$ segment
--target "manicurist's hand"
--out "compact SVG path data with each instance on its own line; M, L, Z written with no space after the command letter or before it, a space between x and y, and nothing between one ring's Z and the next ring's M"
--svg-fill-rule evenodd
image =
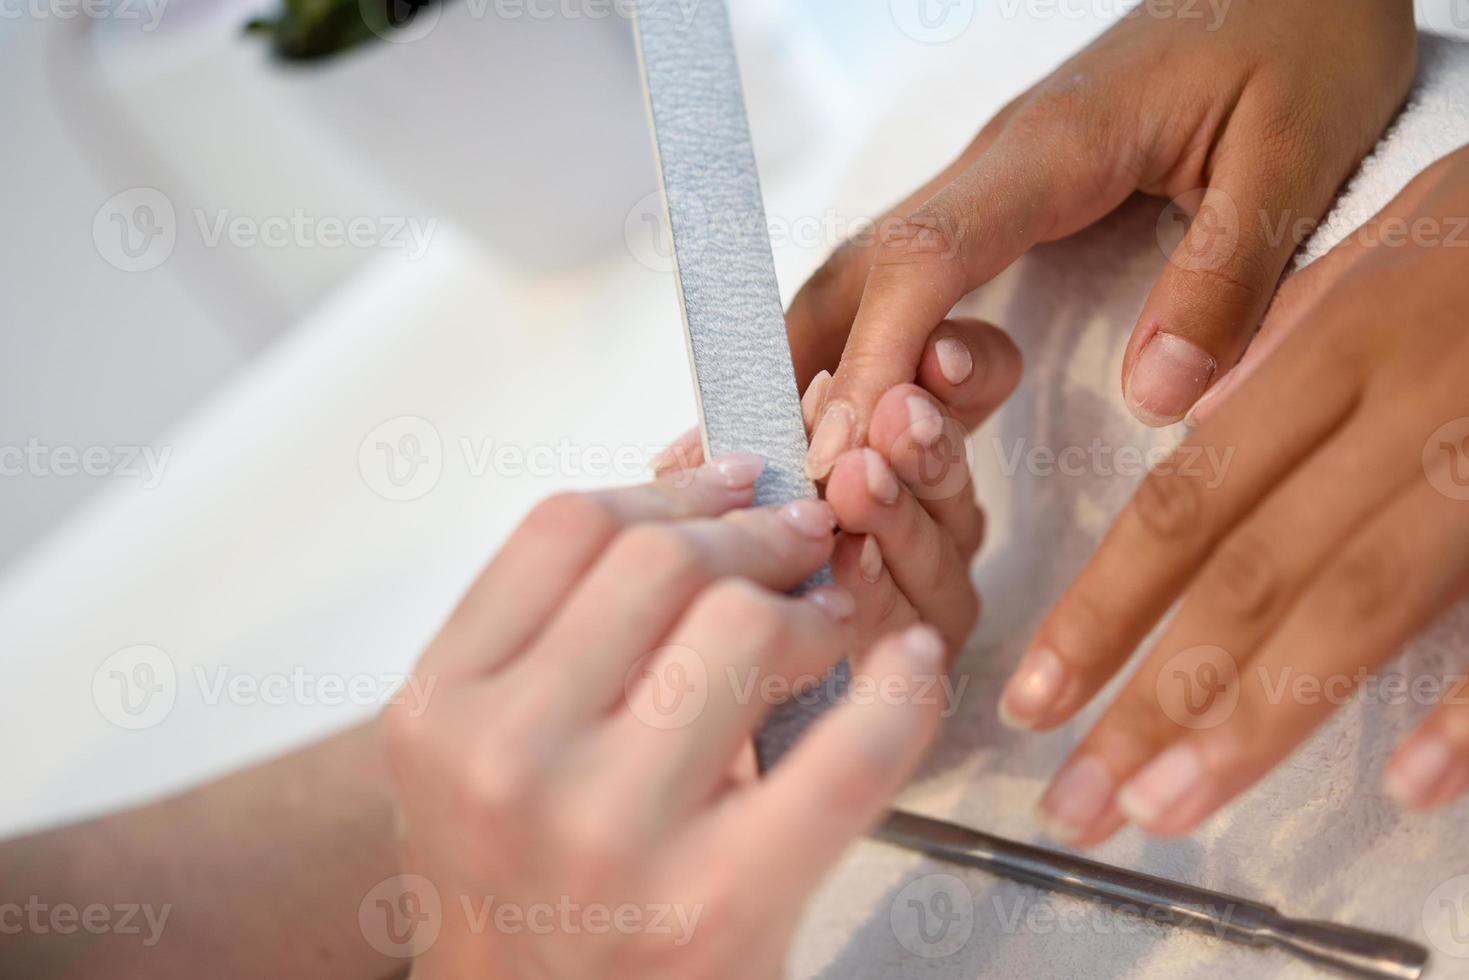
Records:
M991 119L961 157L895 208L865 240L843 247L800 292L787 319L802 381L826 367L836 372L822 405L809 459L811 476L823 479L846 450L865 444L880 399L893 385L911 381L930 334L963 295L990 279L1034 245L1067 236L1097 221L1137 191L1173 198L1202 217L1193 224L1145 304L1125 356L1122 377L1125 400L1138 417L1155 426L1177 421L1238 361L1259 324L1299 236L1290 232L1322 217L1344 180L1376 142L1407 91L1414 72L1416 44L1412 0L1233 0L1221 19L1179 17L1174 3L1155 14L1149 2Z
M1288 282L1264 326L1259 343L1271 349L1187 438L1174 460L1186 460L1203 450L1230 461L1221 478L1201 467L1179 464L1151 474L1084 571L1050 614L1002 696L1002 714L1018 727L1051 728L1068 719L1114 675L1177 599L1178 613L1125 688L1056 776L1042 802L1043 815L1062 837L1080 844L1097 843L1129 820L1156 834L1185 834L1279 763L1334 710L1363 690L1379 702L1373 710L1435 698L1440 703L1386 766L1386 787L1404 806L1427 807L1450 801L1469 787L1469 686L1454 678L1382 678L1377 669L1465 592L1469 582L1469 278L1469 149L1435 165L1341 247Z
M834 521L829 505L812 499L776 509L748 510L761 461L736 455L632 489L553 498L534 511L476 582L415 670L436 692L422 710L396 705L385 716L386 739L401 811L405 871L429 882L442 911L416 959L413 977L597 978L776 977L804 900L849 843L875 823L934 735L942 707L932 681L943 668L944 642L935 630L920 625L887 637L856 661L852 698L826 715L763 781L753 778L749 740L775 702L852 652L853 596L833 586L796 599L784 595L832 557Z

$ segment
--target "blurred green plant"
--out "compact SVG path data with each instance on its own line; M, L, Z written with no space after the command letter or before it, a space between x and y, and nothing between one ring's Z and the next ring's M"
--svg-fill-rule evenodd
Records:
M379 39L409 23L421 8L437 0L282 0L282 8L272 17L258 17L245 25L247 33L268 36L275 54L284 59L300 61L328 58Z

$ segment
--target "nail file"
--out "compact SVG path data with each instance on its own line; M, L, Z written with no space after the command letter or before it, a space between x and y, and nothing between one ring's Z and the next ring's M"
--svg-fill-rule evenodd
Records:
M674 263L696 389L706 459L736 451L758 453L767 463L754 495L757 507L817 496L804 470L807 441L728 15L724 0L639 0L635 15L637 40L667 216L672 234ZM772 765L845 689L848 668L842 663L817 690L776 710L755 741L762 771ZM831 582L829 569L822 569L797 592Z

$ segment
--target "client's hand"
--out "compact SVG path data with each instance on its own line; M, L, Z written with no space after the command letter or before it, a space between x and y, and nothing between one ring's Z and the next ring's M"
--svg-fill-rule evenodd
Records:
M1220 20L1181 16L1176 3L1144 3L1094 43L1001 111L949 167L898 205L872 232L840 249L799 293L787 317L798 373L803 382L824 368L836 370L813 441L808 466L813 477L825 478L845 450L865 444L879 399L894 385L911 380L929 334L967 292L992 278L1034 245L1068 236L1105 216L1136 191L1177 199L1184 210L1198 215L1145 303L1122 365L1126 402L1140 419L1157 426L1179 420L1245 351L1302 232L1325 214L1339 187L1377 140L1403 99L1414 75L1416 40L1411 0L1234 0Z
M416 667L423 682L437 684L425 711L394 705L384 718L401 813L405 871L425 877L441 900L437 936L416 958L414 977L715 978L775 977L805 899L850 841L874 825L935 734L943 696L932 680L943 668L943 641L922 625L883 640L859 666L850 700L827 715L774 771L757 783L748 762L750 738L774 703L819 677L851 649L853 597L842 588L823 588L799 600L783 595L832 557L834 519L828 504L808 500L772 510L747 510L761 461L738 455L634 489L553 498L534 511L478 580Z
M933 623L943 635L951 655L957 655L978 619L979 603L968 570L983 538L984 520L971 483L966 435L1013 393L1021 374L1021 355L1011 340L997 328L977 320L945 320L930 336L914 371L878 400L865 447L846 451L830 470L824 491L841 529L831 561L836 581L857 598L853 630L860 649L879 636L919 621ZM660 473L702 462L697 431L682 436L662 459ZM832 377L822 370L806 390L803 401L808 432Z
M1221 482L1184 463L1151 475L1070 590L1052 611L1002 697L1003 715L1024 727L1049 728L1070 718L1115 674L1177 599L1182 604L1158 644L1053 782L1041 805L1045 816L1066 839L1085 844L1104 839L1129 819L1158 834L1185 834L1280 762L1335 709L1357 695L1390 703L1436 700L1440 706L1389 762L1386 788L1404 804L1420 808L1446 802L1469 788L1469 686L1462 677L1386 678L1374 671L1465 592L1469 579L1469 337L1464 326L1469 299L1469 149L1432 167L1347 243L1287 283L1259 341L1272 349L1186 440L1174 459L1186 461L1201 449L1232 460Z

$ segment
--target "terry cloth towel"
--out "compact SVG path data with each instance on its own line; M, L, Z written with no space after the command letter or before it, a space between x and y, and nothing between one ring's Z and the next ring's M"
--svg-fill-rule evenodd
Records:
M905 807L1023 840L1042 841L1031 812L1047 780L1115 693L1115 684L1076 721L1055 734L1023 735L1002 728L994 715L997 695L1045 612L1079 570L1136 486L1144 454L1170 446L1179 433L1147 430L1125 414L1117 389L1122 350L1145 296L1166 260L1158 244L1159 201L1135 200L1100 225L1074 238L1038 249L966 303L965 311L1013 330L1029 364L1021 392L971 441L977 490L990 515L991 538L975 569L987 616L955 674L963 695L933 759L903 801ZM1405 816L1382 792L1380 778L1387 756L1427 709L1426 705L1351 702L1277 771L1186 840L1154 841L1129 828L1095 853L1101 860L1278 905L1290 914L1389 931L1422 941L1433 951L1432 977L1469 977L1469 801L1429 816ZM1305 978L1318 974L1287 957L1145 922L1085 903L866 842L853 850L811 906L791 958L792 975L837 980L901 977L963 978ZM1419 81L1406 108L1299 258L1302 264L1320 256L1391 200L1421 169L1469 141L1469 45L1423 36ZM1469 608L1461 608L1415 642L1390 668L1414 678L1469 672ZM1046 463L1069 446L1080 450L1081 466Z

